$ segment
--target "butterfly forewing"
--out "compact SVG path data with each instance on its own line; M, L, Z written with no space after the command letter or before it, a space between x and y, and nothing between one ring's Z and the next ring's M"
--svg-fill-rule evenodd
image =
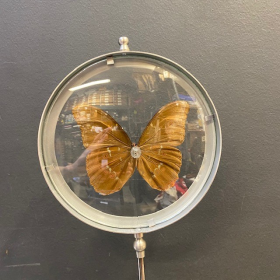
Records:
M82 137L84 147L86 148L95 141L95 139L100 133L106 129L111 129L112 133L109 134L107 141L103 143L110 145L112 141L115 145L116 140L120 145L131 147L131 142L128 136L119 124L108 114L102 110L96 107L90 105L86 105L82 104L74 107L72 111L75 119L79 126L80 126Z
M131 141L125 132L117 122L108 114L99 108L88 105L78 105L73 110L73 114L75 119L80 127L84 147L88 149L89 153L86 159L86 168L91 184L97 192L106 195L119 191L132 175L134 171L136 163L136 160L132 158L130 153L131 147Z
M156 113L143 132L138 144L140 147L145 145L154 144L165 144L171 146L178 146L184 142L185 136L185 127L187 115L189 111L189 104L184 101L175 101L164 106Z

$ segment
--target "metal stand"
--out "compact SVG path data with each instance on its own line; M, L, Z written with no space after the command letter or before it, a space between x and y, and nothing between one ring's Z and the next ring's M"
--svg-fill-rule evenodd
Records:
M134 235L135 239L134 244L134 248L136 252L136 255L138 260L138 264L139 280L145 280L144 261L146 244L145 240L143 238L143 233L139 233Z

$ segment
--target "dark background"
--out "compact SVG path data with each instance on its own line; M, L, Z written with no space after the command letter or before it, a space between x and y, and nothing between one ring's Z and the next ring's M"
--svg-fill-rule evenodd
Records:
M280 279L279 230L280 195L279 180L279 136L280 36L279 21L280 1L193 1L103 1L72 1L68 0L56 1L1 1L0 5L0 129L1 172L0 219L0 279L96 279L137 279L137 268L132 236L109 233L92 228L73 217L56 201L45 182L40 169L37 154L37 132L42 111L51 93L60 81L77 66L90 58L109 52L118 50L117 39L123 35L129 36L131 49L155 53L170 58L190 71L207 89L219 113L223 135L223 151L219 171L210 190L200 204L187 216L171 226L146 235L146 279Z

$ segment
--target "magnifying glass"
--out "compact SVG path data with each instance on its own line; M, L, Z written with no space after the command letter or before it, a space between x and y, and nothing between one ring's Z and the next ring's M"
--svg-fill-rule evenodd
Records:
M139 279L145 279L143 262L145 246L143 234L163 228L175 222L187 214L199 203L210 187L218 168L221 152L221 129L217 113L213 103L202 85L184 68L171 60L154 54L129 50L127 38L122 36L119 40L122 50L94 58L77 67L57 86L46 105L40 123L38 139L38 151L41 168L47 183L54 196L72 215L93 227L112 232L128 234L134 234L136 239L134 245L139 261Z

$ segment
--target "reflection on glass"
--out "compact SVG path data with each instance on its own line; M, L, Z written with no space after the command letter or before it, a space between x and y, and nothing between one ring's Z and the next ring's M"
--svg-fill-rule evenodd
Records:
M138 216L153 213L167 207L178 200L181 196L186 195L202 164L205 146L205 138L203 112L198 100L195 95L184 88L175 74L161 66L150 64L154 67L125 67L117 68L119 62L115 61L115 65L100 74L94 75L82 83L74 86L76 87L96 81L107 79L111 81L105 84L94 84L89 87L79 88L72 93L62 110L58 120L55 139L57 160L62 174L65 180L76 195L85 202L96 209L109 214L124 216ZM86 165L86 157L92 150L91 141L86 145L81 133L81 123L73 114L73 109L82 104L96 107L107 113L121 126L120 130L125 131L132 143L139 143L140 138L150 121L160 108L177 100L182 100L188 104L189 110L185 124L185 136L182 129L183 138L178 147L182 156L181 167L178 171L178 180L169 188L165 191L152 188L142 177L136 168L132 176L125 182L123 187L118 191L106 196L102 195L102 191L96 191L91 184ZM80 110L79 115L87 116L87 112L82 114ZM98 133L98 128L103 126L93 126Z

